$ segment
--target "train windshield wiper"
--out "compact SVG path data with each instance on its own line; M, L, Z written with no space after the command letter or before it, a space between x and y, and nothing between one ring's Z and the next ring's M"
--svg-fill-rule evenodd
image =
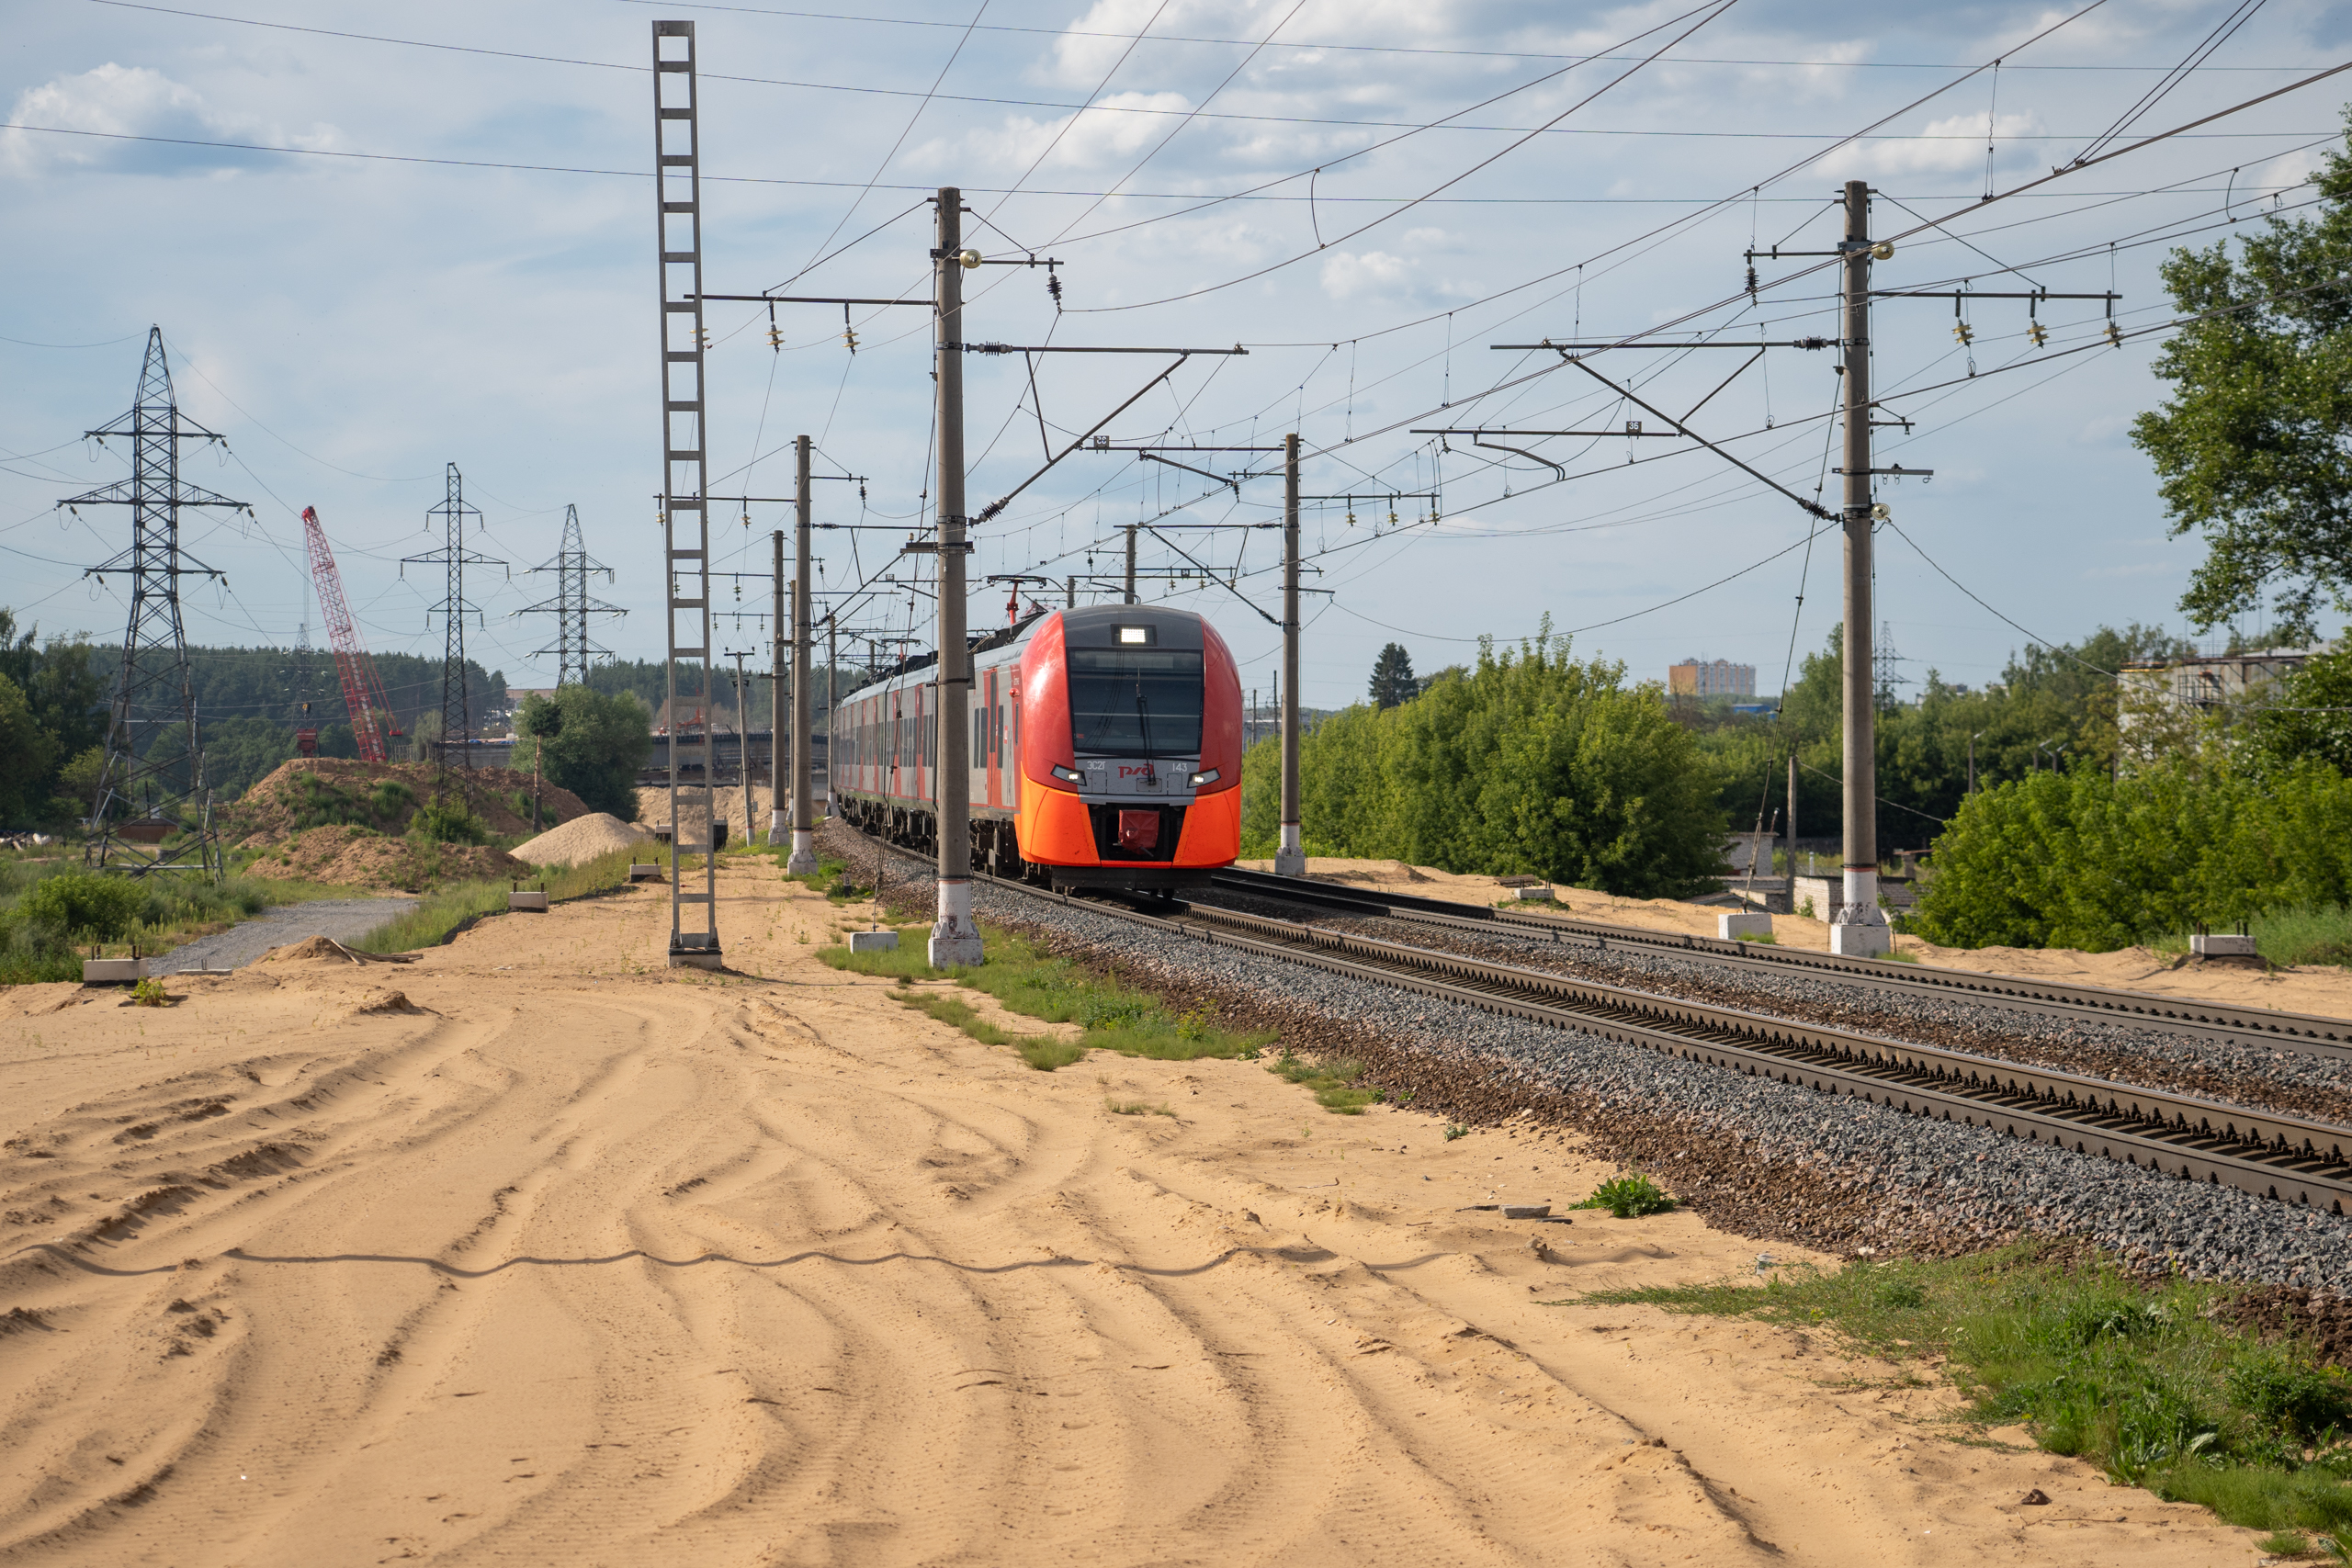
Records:
M1138 678L1136 692L1136 703L1143 746L1143 754L1148 760L1158 754L1152 741L1148 701L1145 693L1145 682Z

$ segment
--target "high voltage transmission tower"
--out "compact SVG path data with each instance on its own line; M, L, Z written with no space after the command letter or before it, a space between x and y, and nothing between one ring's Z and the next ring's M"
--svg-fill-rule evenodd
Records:
M104 758L93 807L85 863L135 876L161 871L191 872L218 879L223 871L220 846L213 829L202 741L185 638L180 588L182 577L226 577L182 554L177 513L184 505L251 510L250 505L180 481L177 453L183 441L220 442L224 438L182 416L175 404L161 329L152 326L134 407L88 437L130 439L131 476L58 503L64 506L124 505L131 509L132 538L128 549L85 575L130 577L130 604L119 672L112 694Z
M552 614L558 617L558 636L555 645L534 651L534 659L553 651L559 659L558 686L585 683L588 668L594 658L612 658L611 650L593 642L588 632L588 617L593 615L627 615L627 610L587 597L588 575L602 570L613 581L613 570L593 560L585 551L575 505L567 504L561 547L555 561L530 570L534 572L556 572L559 589L554 598L513 613L516 615Z
M479 518L481 513L463 501L462 476L454 461L446 465L445 502L426 513L442 519L445 539L443 549L402 558L402 564L444 564L447 580L444 600L429 612L445 617L445 649L441 707L441 733L435 745L435 763L447 770L449 746L456 744L464 767L470 770L470 702L464 637L465 616L481 613L464 598L463 575L466 565L507 565L503 561L466 550L463 541L464 519L469 515Z

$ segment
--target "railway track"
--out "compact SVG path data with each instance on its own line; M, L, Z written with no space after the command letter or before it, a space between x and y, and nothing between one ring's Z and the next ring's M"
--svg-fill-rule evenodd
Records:
M1214 886L1222 890L1365 916L1518 935L1545 934L1556 942L1677 954L1757 972L1806 975L1886 992L1991 1003L2045 1016L2148 1026L2241 1045L2291 1049L2302 1054L2352 1060L2352 1021L2015 976L1928 969L1902 963L1846 957L1753 942L1740 942L1320 883L1240 870L1217 872Z
M1024 897L1080 908L1198 941L1652 1049L1684 1060L1963 1124L2339 1214L2352 1202L2352 1128L1873 1035L1615 987L1571 976L1231 909L1164 899L1075 898L1018 882L978 876L990 886ZM1373 897L1353 900L1351 912L1362 913Z

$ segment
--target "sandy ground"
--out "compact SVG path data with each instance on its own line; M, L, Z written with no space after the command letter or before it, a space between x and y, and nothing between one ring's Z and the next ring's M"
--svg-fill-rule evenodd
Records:
M1922 964L2166 995L2329 1017L2352 1018L2352 970L2329 964L2264 971L2230 962L2202 963L2135 946L2107 953L1994 947L1972 950L1941 947L1910 935L1896 936L1895 949ZM1352 886L1396 890L1482 905L1497 904L1511 892L1491 876L1459 874L1398 862L1315 858L1308 860L1308 875ZM1713 937L1724 908L1664 899L1632 899L1562 886L1555 887L1555 909L1574 918ZM1789 915L1772 916L1774 944L1826 953L1829 929L1820 920ZM1249 869L1272 872L1272 861L1236 863ZM1522 912L1545 913L1541 903L1514 904Z
M1821 1335L1577 1302L1588 1288L1754 1274L1757 1247L1687 1216L1511 1223L1464 1206L1498 1198L1573 1201L1608 1172L1555 1137L1485 1130L1449 1143L1434 1119L1389 1108L1340 1119L1252 1062L1158 1064L1100 1056L1048 1076L891 1002L887 983L831 972L810 955L845 915L758 863L722 878L729 976L664 971L667 900L651 888L490 921L410 965L271 962L219 978L174 977L168 1010L61 985L0 992L0 1564L663 1563L1766 1564L2251 1564L2253 1537L2056 1458L1951 1428L1951 1396L1843 1356ZM1173 1112L1114 1115L1110 1098Z

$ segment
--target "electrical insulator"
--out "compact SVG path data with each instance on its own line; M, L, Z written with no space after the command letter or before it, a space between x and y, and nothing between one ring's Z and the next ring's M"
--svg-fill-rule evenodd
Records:
M2122 336L2116 323L2111 319L2106 322L2105 332L2107 339L2112 345L2120 349L2122 345Z
M1753 297L1757 293L1758 283L1757 271L1751 264L1746 270L1746 291Z
M708 329L707 327L697 329L699 345L702 350L707 352L711 346Z
M1346 515L1346 525L1351 527L1356 525L1357 520L1353 511L1350 510Z
M779 326L772 322L768 329L768 338L772 350L780 351L782 344L782 338Z
M1965 321L1956 322L1953 330L1957 341L1963 345L1971 344L1973 341L1973 328Z
M1062 296L1062 286L1057 275L1049 271L1046 288L1049 295L1056 305L1058 313L1061 307Z
M845 328L842 336L848 350L853 355L858 352L858 339L854 328Z
M1392 506L1388 513L1388 525L1393 528L1398 525L1398 515Z
M2033 345L2038 348L2046 344L2048 333L2045 328L2037 320L2029 322L2028 335Z

